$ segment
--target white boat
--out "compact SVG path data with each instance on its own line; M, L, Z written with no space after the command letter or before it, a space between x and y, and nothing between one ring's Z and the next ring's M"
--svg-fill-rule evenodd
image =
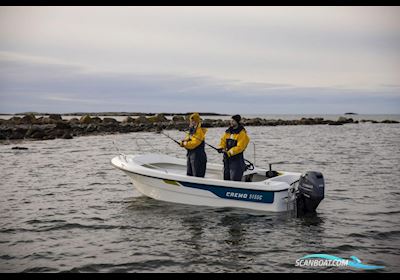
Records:
M280 212L295 210L300 213L314 212L320 202L324 197L324 180L322 174L318 172L310 172L302 173L282 171L273 171L255 167L244 172L242 181L231 181L223 180L223 168L222 164L207 163L206 174L204 178L190 176L186 176L186 159L181 159L166 155L160 154L126 155L121 154L111 160L112 165L121 170L129 176L133 184L140 193L153 199L177 203L217 207L237 207L263 211Z

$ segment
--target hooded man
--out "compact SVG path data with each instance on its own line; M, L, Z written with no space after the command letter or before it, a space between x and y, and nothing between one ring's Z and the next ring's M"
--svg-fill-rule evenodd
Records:
M193 113L189 118L190 123L189 126L189 131L186 136L184 140L180 142L180 146L185 148L187 151L187 176L205 177L207 158L205 151L205 136L207 129L201 127L201 119L198 113Z
M219 147L218 152L224 153L224 180L241 181L243 174L246 169L246 165L244 161L244 157L243 153L247 146L250 140L245 129L241 123L241 115L234 115L231 120L229 128L225 132L221 140Z

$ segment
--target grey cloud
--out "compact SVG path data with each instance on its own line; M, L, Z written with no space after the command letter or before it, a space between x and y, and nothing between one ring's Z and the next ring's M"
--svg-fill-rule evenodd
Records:
M257 83L250 83L227 80L220 80L205 76L149 75L133 73L120 73L90 72L78 66L57 64L51 64L20 60L16 61L2 59L0 63L0 112L5 113L28 111L63 112L92 111L122 111L163 112L212 111L222 113L314 113L342 113L346 111L353 111L369 113L399 113L400 103L398 88L394 87L382 87L381 91L371 90L367 92L357 89L343 89L331 87L298 87L285 84Z

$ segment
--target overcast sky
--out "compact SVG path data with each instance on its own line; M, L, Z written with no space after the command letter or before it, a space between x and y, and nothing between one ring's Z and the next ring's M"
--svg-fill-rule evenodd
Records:
M0 113L11 113L28 111L51 112L107 111L174 112L188 112L192 111L225 113L260 114L276 113L311 114L355 112L362 113L400 113L400 7L0 7Z

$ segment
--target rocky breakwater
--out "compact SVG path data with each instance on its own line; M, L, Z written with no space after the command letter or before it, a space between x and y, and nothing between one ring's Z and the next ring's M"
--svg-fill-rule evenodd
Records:
M187 129L188 123L188 117L174 115L171 120L167 119L162 113L147 117L144 115L134 118L129 116L120 122L115 119L110 117L106 117L102 119L96 116L85 115L80 118L73 118L69 120L65 120L58 114L51 114L47 116L38 118L32 114L28 114L22 117L15 116L7 120L0 119L0 140L15 140L22 139L47 140L59 138L66 139L72 139L73 137L85 135L98 135L120 133L141 132L139 131L156 132L162 129L174 129L183 130ZM271 120L259 118L243 118L243 124L246 126L267 126L290 125L339 125L369 122L374 123L378 121L368 120L355 121L351 118L339 117L336 121L319 118L302 118L299 120ZM203 127L228 127L230 120L210 119L205 118L203 121ZM385 120L379 123L398 123L400 122L389 120Z

